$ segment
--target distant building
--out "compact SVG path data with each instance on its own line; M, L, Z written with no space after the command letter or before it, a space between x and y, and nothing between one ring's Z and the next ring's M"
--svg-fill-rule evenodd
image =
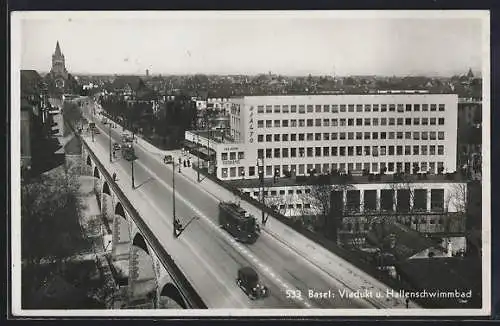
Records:
M61 51L60 46L57 40L55 52L52 56L52 67L50 73L55 83L55 86L60 89L64 89L66 82L68 78L68 72L65 65L65 58Z
M217 113L221 113L225 115L228 114L231 106L231 101L227 98L208 98L206 102L206 107L207 109L211 109L217 112Z

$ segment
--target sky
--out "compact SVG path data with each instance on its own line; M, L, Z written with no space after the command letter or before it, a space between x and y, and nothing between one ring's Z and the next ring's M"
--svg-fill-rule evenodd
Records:
M41 72L50 70L52 56L57 40L65 57L67 70L72 73L119 74L144 74L147 68L151 74L247 74L272 73L286 75L419 75L446 76L466 72L469 68L478 73L483 65L482 53L489 53L483 32L490 22L479 15L446 14L442 12L419 13L371 12L326 12L218 12L204 13L196 12L136 13L40 12L19 13L14 19L19 19L20 39L20 69L34 69Z

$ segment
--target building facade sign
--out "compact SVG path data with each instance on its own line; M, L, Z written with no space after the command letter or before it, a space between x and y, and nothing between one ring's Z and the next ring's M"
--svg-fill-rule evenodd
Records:
M225 146L224 151L237 151L240 149L237 147L226 147Z
M224 165L238 165L240 164L240 160L223 160L222 163Z
M253 143L254 139L254 116L253 118L254 112L254 107L252 106L250 106L249 127L249 142L252 143Z

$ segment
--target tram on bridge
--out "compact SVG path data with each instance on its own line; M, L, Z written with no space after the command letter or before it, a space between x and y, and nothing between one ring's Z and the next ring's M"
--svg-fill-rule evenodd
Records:
M219 222L222 228L232 235L237 241L244 243L252 244L256 242L260 234L260 228L254 216L251 215L236 203L232 202L219 202Z

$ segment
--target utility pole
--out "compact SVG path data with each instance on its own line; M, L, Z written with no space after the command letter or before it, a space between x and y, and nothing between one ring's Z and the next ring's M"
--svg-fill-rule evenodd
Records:
M260 197L262 206L261 215L261 222L264 227L267 221L268 217L265 216L265 212L264 210L265 206L264 177L264 157L265 153L264 152L262 158L258 158L257 163L259 177L260 183L260 189L261 195Z
M111 122L109 122L109 155L110 163L112 163L112 145L111 128Z
M131 175L132 181L131 181L132 183L132 189L135 189L135 185L134 172L134 160L131 160L131 171L132 177Z
M178 221L176 217L176 209L175 202L176 204L175 195L175 163L173 160L172 165L172 195L173 219L173 234L174 238L177 238L178 236L177 231L178 225ZM180 168L180 163L179 165L179 170Z
M172 161L172 204L173 212L172 210L173 216L173 236L174 238L178 238L187 227L193 220L198 218L196 216L192 217L186 224L187 225L183 226L182 225L179 219L177 218L176 213L176 200L175 193L176 195L175 186L175 161ZM180 167L181 163L179 163L179 173L180 171Z
M211 163L210 140L210 126L208 118L207 121L207 146L208 162L208 166L211 166L212 161ZM208 174L208 171L207 172Z
M197 133L198 149L198 154L197 152L198 160L197 158L198 163L197 176L197 181L200 182L200 158L201 152L200 147L200 143L199 130Z
M135 189L134 167L134 161L139 158L135 155L135 153L133 147L132 147L128 149L123 153L126 155L125 159L131 162L131 173L132 189Z

